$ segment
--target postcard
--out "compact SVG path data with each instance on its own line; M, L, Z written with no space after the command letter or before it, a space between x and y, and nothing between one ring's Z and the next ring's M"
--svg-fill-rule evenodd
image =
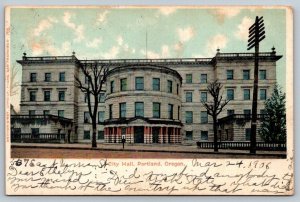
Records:
M292 8L287 6L51 6L8 6L5 10L5 63L6 171L6 195L294 195L293 88L293 17Z

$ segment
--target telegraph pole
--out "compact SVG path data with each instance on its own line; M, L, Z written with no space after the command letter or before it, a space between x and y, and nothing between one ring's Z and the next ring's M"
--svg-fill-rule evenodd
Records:
M254 64L254 79L253 92L252 113L251 126L250 147L250 153L255 155L256 151L256 139L257 119L257 107L258 87L258 76L259 56L259 44L265 37L264 25L263 16L259 18L257 15L256 18L255 22L249 29L249 35L248 46L247 50L251 50L254 46L255 50L254 59L255 59Z

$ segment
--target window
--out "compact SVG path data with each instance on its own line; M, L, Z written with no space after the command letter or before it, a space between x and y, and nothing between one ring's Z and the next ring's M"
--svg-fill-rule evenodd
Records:
M85 130L84 133L84 139L90 139L90 131L89 130Z
M51 73L45 73L45 82L50 82L51 80Z
M192 92L186 92L186 102L192 102L193 96Z
M110 92L113 93L114 93L114 81L111 81L110 84Z
M37 73L30 73L30 82L36 82L37 80Z
M144 78L142 77L136 77L135 80L135 89L138 90L144 90Z
M105 114L105 112L103 111L99 111L98 114L98 123L104 122Z
M251 128L246 128L245 131L245 139L246 141L250 141L251 133Z
M89 123L90 121L90 115L88 111L85 111L84 114L84 123Z
M178 120L180 120L180 106L178 106Z
M84 95L84 102L87 103L88 101L88 96L86 92Z
M120 103L119 106L119 114L120 118L126 118L126 103Z
M193 123L193 112L191 111L186 111L186 115L185 113L186 117L185 116L186 119L186 123L190 124Z
M203 83L207 83L207 74L201 74L200 82Z
M141 116L142 118L144 115L144 103L142 102L136 102L135 105L135 117Z
M230 109L228 110L227 111L227 116L233 115L235 112L234 110Z
M35 110L29 110L29 116L34 116L35 114Z
M193 140L193 131L186 131L186 139L189 140Z
M259 70L259 79L262 80L266 80L267 75L266 74L266 70Z
M243 80L249 80L250 78L250 70L243 70Z
M234 74L233 70L227 70L227 80L233 80L234 76Z
M172 93L172 82L173 81L169 80L167 82L167 91L168 93Z
M99 101L100 103L104 103L105 101L105 93L100 93L99 96Z
M58 116L60 117L64 117L64 110L58 110Z
M50 110L44 110L43 113L44 117L45 116L50 114Z
M227 99L230 100L234 100L234 90L232 89L227 89Z
M30 101L36 101L36 91L30 91Z
M61 82L65 82L65 72L60 72L59 75L59 81Z
M59 101L65 101L65 91L59 91L58 98L59 96Z
M207 111L201 111L201 123L208 123L208 116Z
M260 100L266 100L267 96L266 93L266 89L260 89Z
M208 131L201 131L201 140L208 140Z
M168 117L169 119L173 119L173 105L172 104L168 104Z
M153 91L160 91L160 79L158 78L153 78L152 81L152 87Z
M244 100L250 100L250 89L244 89Z
M192 79L192 74L186 74L186 83L190 83L189 84L193 82Z
M51 94L50 91L44 91L44 101L50 101Z
M11 128L11 133L14 134L21 134L21 128Z
M179 93L179 84L177 84L177 89L176 87L177 96Z
M109 106L109 119L112 119L113 115L112 109L113 105L111 103Z
M98 138L96 139L103 140L104 138L104 131L100 131L99 129L98 134Z
M154 102L153 103L153 118L160 118L160 103Z
M34 135L39 134L39 128L31 128L31 133Z
M260 112L260 114L266 115L267 114L267 110L265 109L261 109Z
M203 102L207 102L207 92L201 92L201 101Z
M126 91L127 89L127 79L125 78L121 79L120 80L120 90L122 91Z
M246 119L250 119L251 117L251 110L250 109L246 109L245 108L244 113Z

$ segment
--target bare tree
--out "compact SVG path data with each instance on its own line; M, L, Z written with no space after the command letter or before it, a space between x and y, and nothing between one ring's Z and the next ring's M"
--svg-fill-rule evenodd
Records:
M19 71L19 70L16 65L17 64L13 64L10 72L10 95L11 97L16 95L17 93L18 95L18 89L20 85L20 84L17 80L17 75Z
M80 66L79 71L81 71L85 77L86 81L87 82L82 82L79 76L80 74L74 76L75 78L75 86L81 90L81 92L86 93L89 113L91 119L92 129L92 147L95 148L97 147L96 139L97 125L97 116L99 100L100 93L103 92L103 84L105 83L108 70L108 67L102 64L96 63L98 62L91 63L83 62Z
M207 87L207 89L209 93L212 97L213 99L211 102L207 101L201 101L204 106L207 110L207 112L213 119L214 141L214 151L216 152L218 151L217 138L217 118L218 116L226 105L228 104L230 100L225 99L224 101L223 98L221 91L222 87L223 87L219 81L218 83L218 80L213 81L215 82L210 83Z

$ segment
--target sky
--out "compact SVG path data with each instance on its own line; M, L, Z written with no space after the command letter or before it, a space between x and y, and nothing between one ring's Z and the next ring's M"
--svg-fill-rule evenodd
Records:
M13 8L10 15L11 31L11 67L17 69L16 81L21 84L21 66L15 62L22 58L23 52L27 52L27 56L48 56L71 55L74 50L78 59L111 59L134 58L148 58L190 58L215 57L217 47L222 52L253 52L253 50L247 51L248 29L253 23L256 16L263 16L265 25L266 37L260 44L260 52L270 52L272 47L276 48L276 53L284 56L278 61L276 70L278 83L285 89L286 13L284 9L262 9L231 7L207 8L188 7L190 8L168 7L146 8L125 8L95 7L93 8ZM10 101L18 111L20 98L20 88ZM147 42L147 55L146 52L146 40Z

